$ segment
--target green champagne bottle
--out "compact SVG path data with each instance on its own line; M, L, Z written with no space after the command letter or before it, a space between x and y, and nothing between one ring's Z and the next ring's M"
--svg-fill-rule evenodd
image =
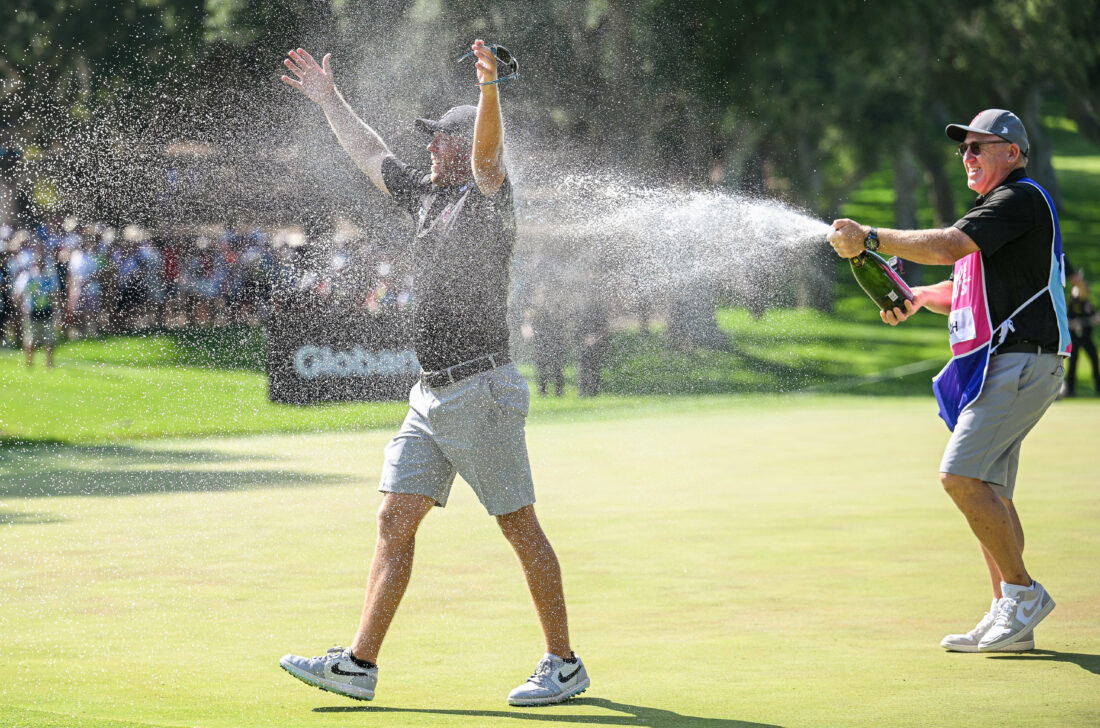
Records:
M913 301L914 297L912 291L888 261L873 251L866 250L858 256L849 259L851 269L858 283L865 292L883 311L890 310L896 307L904 310L904 300Z

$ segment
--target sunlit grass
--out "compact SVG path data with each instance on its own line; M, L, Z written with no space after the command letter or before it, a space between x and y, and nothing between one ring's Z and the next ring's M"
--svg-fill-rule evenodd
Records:
M355 629L375 533L376 485L388 431L125 442L96 446L42 444L0 449L0 666L0 725L28 728L415 726L434 728L607 725L664 728L962 728L1018 704L1011 724L1029 728L1093 728L1099 705L1094 683L1100 671L1100 587L1090 567L1100 553L1092 442L1100 428L1100 403L1059 402L1027 439L1016 501L1028 533L1028 568L1050 589L1059 606L1036 632L1038 652L1015 656L951 655L938 648L943 633L970 628L989 603L985 570L972 536L937 482L935 470L947 434L930 399L909 398L745 396L651 400L643 407L532 421L528 435L540 517L562 563L574 647L585 660L594 684L578 701L538 710L509 709L503 699L526 676L542 652L541 637L515 556L461 480L447 508L430 514L419 534L412 582L382 652L379 690L374 703L358 703L299 684L277 668L282 653L319 654L333 644L346 644Z
M46 371L40 363L26 370L17 351L0 349L0 437L76 442L108 442L119 438L225 435L274 432L332 431L395 427L404 416L405 402L353 403L303 407L268 402L266 376L261 371L214 367L217 360L262 361L255 337L247 332L240 335L208 335L211 353L168 334L71 342L58 347L55 370ZM532 418L649 406L651 397L717 394L794 392L871 376L902 364L947 356L939 321L892 329L878 321L874 306L862 294L849 305L852 321L809 310L775 310L758 319L742 310L720 310L719 321L731 344L722 351L700 350L685 352L671 346L658 327L646 335L636 331L618 331L604 374L605 392L598 398L577 397L573 365L566 371L569 384L565 398L533 396ZM862 393L927 394L928 374L859 388ZM226 340L245 341L237 355L227 350ZM524 364L520 369L533 380L533 367Z

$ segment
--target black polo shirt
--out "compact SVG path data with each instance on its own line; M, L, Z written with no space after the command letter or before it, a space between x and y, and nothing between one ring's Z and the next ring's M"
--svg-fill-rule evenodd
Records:
M1025 170L1017 169L1010 173L1002 183L986 195L978 197L970 211L954 224L974 241L980 249L984 265L988 302L993 326L997 327L1021 305L1048 284L1051 275L1053 232L1053 223L1050 209L1042 193L1032 185L1019 181L1027 175ZM1005 346L1025 340L1037 343L1053 351L1060 345L1058 323L1049 294L1035 300L1013 318L1014 331L1009 332L1004 341ZM1063 296L1063 291L1059 289L1052 295Z
M515 220L511 187L508 178L492 198L484 196L473 180L461 186L441 187L430 182L430 175L389 156L381 163L384 183L398 205L412 216L415 224L413 247L415 349L422 368L431 372L486 355L510 351L506 318L511 260L515 243Z

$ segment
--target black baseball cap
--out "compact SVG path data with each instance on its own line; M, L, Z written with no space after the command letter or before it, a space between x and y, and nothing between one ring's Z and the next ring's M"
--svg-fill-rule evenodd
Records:
M1029 142L1025 127L1020 119L1010 111L999 109L989 109L981 112L968 125L954 124L948 125L945 130L948 137L958 142L963 142L968 132L975 132L995 135L1009 142L1017 144L1025 157L1029 155Z
M477 107L470 105L461 105L449 109L438 121L424 118L415 119L415 125L417 129L433 134L440 132L451 134L472 141L477 112Z

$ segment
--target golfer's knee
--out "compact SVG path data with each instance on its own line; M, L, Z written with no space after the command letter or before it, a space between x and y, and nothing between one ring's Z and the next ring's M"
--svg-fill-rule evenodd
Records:
M497 516L498 524L505 537L512 541L519 539L526 541L537 535L541 535L541 531L532 506L526 506L514 512Z
M399 543L411 540L414 537L420 521L418 514L411 513L406 509L397 508L384 503L379 509L377 516L378 538L388 543Z
M949 473L941 472L940 477L941 484L946 493L956 502L968 500L978 497L987 498L992 492L988 485L981 480Z

